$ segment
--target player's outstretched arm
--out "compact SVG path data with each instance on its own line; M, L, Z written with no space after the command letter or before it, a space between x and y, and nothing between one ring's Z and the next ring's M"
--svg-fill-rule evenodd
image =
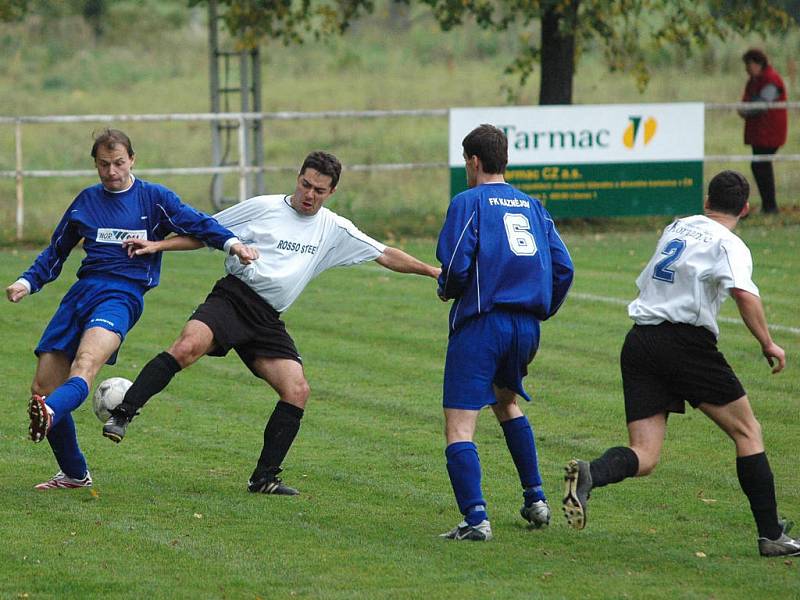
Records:
M194 250L204 246L203 242L196 238L188 236L175 236L165 239L156 241L137 239L129 239L124 241L123 246L127 248L129 257L140 256L166 251Z
M437 279L442 269L425 263L401 250L387 246L384 251L375 261L382 266L395 272L418 274Z
M153 241L137 239L126 240L123 245L127 248L129 257L138 256L166 251L181 251L198 249L204 246L203 242L196 238L189 236L175 236L158 241ZM237 256L242 264L247 265L259 258L259 251L255 248L238 242L231 245L229 251L231 255Z
M785 351L773 341L769 332L763 306L760 298L752 293L733 287L731 294L735 301L741 316L746 325L753 335L760 343L763 354L772 368L772 374L780 372L785 366Z

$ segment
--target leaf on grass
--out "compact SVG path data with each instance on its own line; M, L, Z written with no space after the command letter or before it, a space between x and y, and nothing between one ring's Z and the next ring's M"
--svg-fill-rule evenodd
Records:
M695 551L695 556L699 558L706 558L707 555L703 552L701 551L697 551L696 553Z
M204 516L200 513L194 513L194 518L198 519L202 519L203 517Z
M701 501L707 504L712 504L717 502L717 500L716 499L706 498L700 498Z
M90 492L91 497L95 499L99 499L99 494L96 489L91 489Z

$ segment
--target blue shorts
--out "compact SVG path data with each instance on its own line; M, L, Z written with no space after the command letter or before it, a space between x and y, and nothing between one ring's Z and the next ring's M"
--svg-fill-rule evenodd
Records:
M143 295L146 290L143 286L121 278L92 276L78 280L65 295L51 320L47 326L34 352L37 356L41 353L57 351L65 353L71 361L75 357L83 332L94 327L101 327L117 334L122 342L128 332L140 318L143 310ZM117 351L115 351L105 364L116 363Z
M540 330L539 321L529 313L512 312L494 310L486 314L480 315L466 322L450 336L445 364L443 392L443 404L445 408L477 410L497 402L492 385L511 390L530 401L522 385L522 380L527 374L527 366L533 360L539 345Z

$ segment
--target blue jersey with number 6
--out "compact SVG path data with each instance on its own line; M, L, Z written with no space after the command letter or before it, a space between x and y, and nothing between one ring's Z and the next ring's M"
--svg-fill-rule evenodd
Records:
M551 217L541 203L506 183L488 183L479 185L455 196L450 203L437 246L437 257L443 266L438 288L440 297L455 300L450 313L450 331L454 330L471 317L489 312L496 308L530 313L539 320L544 320L555 314L565 298L573 278L573 263Z

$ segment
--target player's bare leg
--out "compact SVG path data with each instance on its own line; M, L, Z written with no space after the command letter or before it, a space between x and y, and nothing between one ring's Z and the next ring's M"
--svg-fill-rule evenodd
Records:
M587 506L592 489L614 483L633 476L644 476L650 473L658 463L666 429L666 413L662 413L643 419L633 421L628 424L629 438L629 447L618 447L610 448L600 457L590 462L574 459L565 466L565 490L563 500L563 508L568 525L576 529L583 529L587 523Z
M292 359L259 357L253 360L252 369L277 392L279 399L265 427L263 439L263 447L256 466L248 482L249 492L282 495L297 495L299 491L284 484L277 476L281 471L281 466L299 430L306 403L310 394L310 388L305 377L302 364Z
M128 425L150 398L163 390L178 372L194 363L215 347L213 332L205 323L191 318L185 325L180 335L166 352L162 352L147 363L128 390L122 403L111 412L111 416L103 426L103 436L117 443L121 442L125 435Z
M778 516L773 474L766 456L760 425L754 415L748 399L746 395L733 402L720 406L703 403L698 407L721 428L735 443L737 457L736 462L737 474L742 490L748 498L751 510L758 529L758 543L759 551L762 556L800 556L800 540L794 539L786 535L792 523L782 519Z
M519 406L516 393L509 389L493 386L497 403L492 405L492 409L503 430L507 445L518 473L523 490L524 503L520 510L520 514L533 528L538 529L549 525L551 517L551 510L542 488L542 481L538 466L538 457L532 427Z

